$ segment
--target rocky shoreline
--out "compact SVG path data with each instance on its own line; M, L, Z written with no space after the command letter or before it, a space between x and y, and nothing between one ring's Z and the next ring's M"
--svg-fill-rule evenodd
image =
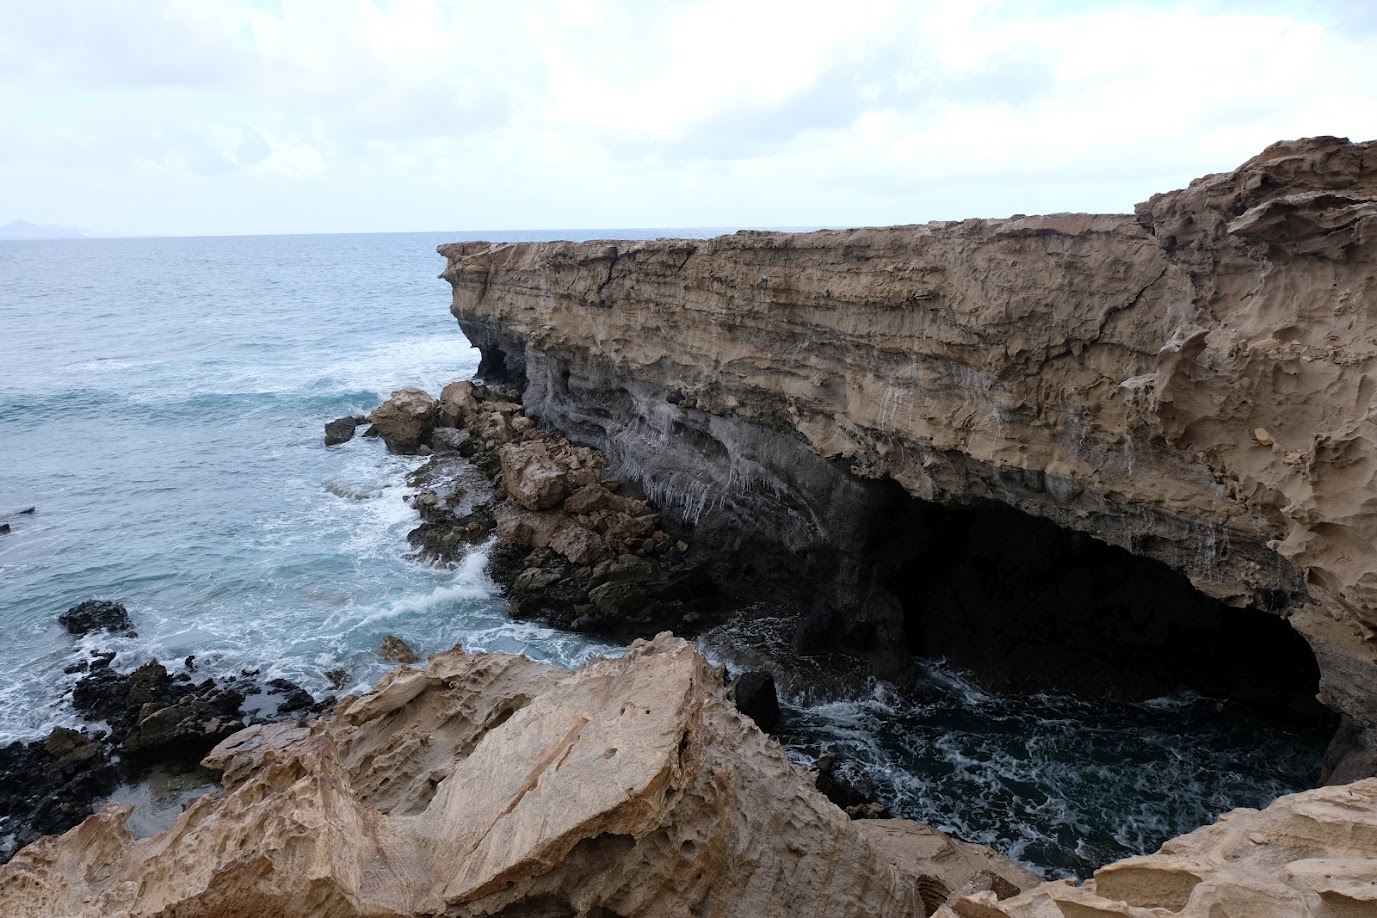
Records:
M93 813L102 798L153 771L192 772L216 744L249 726L288 718L301 720L318 716L335 704L333 696L318 700L299 686L285 679L259 680L257 672L247 671L234 678L196 679L194 656L175 664L176 674L155 659L125 673L113 668L114 652L95 651L67 667L67 674L81 674L67 700L88 726L80 730L57 726L43 739L0 746L0 863L10 858L17 850L43 836L63 833ZM59 622L73 637L110 632L135 636L133 622L122 603L90 599L59 615Z
M422 555L439 562L454 562L475 545L494 540L487 571L503 588L512 617L538 619L557 627L629 640L668 630L691 636L719 619L714 587L699 564L693 563L689 543L667 531L651 504L605 473L607 458L598 450L574 445L562 437L536 426L523 412L519 393L505 387L459 380L445 387L438 400L419 389L401 389L370 415L370 435L380 436L394 452L431 454L431 459L408 477L416 491L410 499L423 521L408 537Z

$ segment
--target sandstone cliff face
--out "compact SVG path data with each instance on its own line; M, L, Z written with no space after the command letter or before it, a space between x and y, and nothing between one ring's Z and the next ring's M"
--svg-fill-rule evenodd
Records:
M667 516L709 530L753 531L799 551L861 540L881 497L869 479L892 479L912 495L944 504L994 500L1171 565L1209 596L1282 614L1307 638L1321 665L1321 698L1366 727L1377 727L1377 506L1377 437L1372 418L1377 337L1377 144L1319 138L1275 144L1233 172L1207 177L1141 204L1135 216L1059 215L800 234L747 232L705 241L442 245L460 326L484 352L484 372L526 382L526 412L608 453L618 474L636 474ZM897 626L879 615L880 634Z
M0 913L9 916L398 916L402 915L621 916L910 916L930 913L945 900L983 888L1009 895L1037 879L995 854L905 821L855 823L819 794L779 749L726 701L720 675L681 640L665 637L634 645L623 659L593 662L574 674L518 656L451 651L431 657L423 669L402 667L366 696L345 698L326 722L252 727L217 747L206 762L224 772L225 794L193 803L166 833L136 842L124 826L130 808L111 806L64 835L38 840L0 870Z

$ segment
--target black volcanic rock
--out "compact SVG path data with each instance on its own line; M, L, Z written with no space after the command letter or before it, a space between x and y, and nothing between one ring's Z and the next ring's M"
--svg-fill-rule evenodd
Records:
M351 417L343 417L326 423L324 427L324 443L328 446L341 444L352 439L360 422L359 418Z
M102 630L135 636L133 624L124 605L120 603L106 600L88 600L69 609L59 617L59 621L70 634L83 635Z

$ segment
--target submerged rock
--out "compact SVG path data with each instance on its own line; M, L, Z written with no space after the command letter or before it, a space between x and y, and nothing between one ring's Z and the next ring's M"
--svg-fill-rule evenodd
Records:
M107 631L126 634L132 636L136 635L132 622L125 606L121 603L104 600L89 600L72 607L60 615L58 621L71 635L84 635L97 631Z
M424 669L394 671L365 696L345 700L328 722L252 727L220 745L205 761L223 772L224 797L200 799L162 835L136 842L124 827L129 808L112 806L65 835L34 843L0 871L0 913L107 917L157 913L193 918L227 913L344 918L359 915L610 915L893 916L920 916L957 891L989 886L989 872L1010 892L1037 880L987 849L962 845L916 823L854 823L810 787L807 777L727 701L718 675L685 642L667 637L634 645L623 659L594 661L573 674L520 656L450 652L431 656Z

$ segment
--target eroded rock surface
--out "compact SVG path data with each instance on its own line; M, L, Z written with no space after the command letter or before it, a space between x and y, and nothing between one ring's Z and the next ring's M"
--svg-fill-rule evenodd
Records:
M832 603L859 645L904 648L904 624L895 602L857 559L858 549L882 541L889 479L913 496L942 504L1004 504L1170 565L1208 596L1286 617L1319 659L1321 699L1369 733L1377 726L1377 432L1373 422L1377 383L1377 143L1315 138L1276 144L1237 169L1152 198L1131 215L1059 215L798 234L746 232L710 240L442 245L460 327L483 352L482 374L523 386L526 413L577 441L603 449L613 474L636 479L671 523L693 528L697 545L723 543L717 579Z
M1041 885L1001 902L989 891L966 897L937 912L941 918L1162 918L1219 918L1226 915L1253 918L1294 918L1298 916L1358 916L1377 914L1377 780L1369 779L1345 786L1324 788L1283 797L1261 811L1241 808L1221 816L1217 823L1167 842L1157 854L1126 859L1097 870L1093 879L1078 887L1069 881Z
M166 833L137 843L123 826L129 809L111 806L65 835L34 843L0 871L0 913L18 916L230 915L335 916L453 915L782 916L909 916L925 914L961 893L997 887L1007 895L1032 884L1030 876L1001 857L908 822L856 823L816 792L774 744L729 705L719 675L683 641L666 636L633 646L624 659L595 661L574 674L510 654L469 655L457 650L430 657L424 669L400 668L366 696L344 699L328 722L249 728L217 747L206 763L222 770L226 794L193 803Z
M388 400L369 415L368 419L391 451L406 454L413 454L422 446L435 427L438 408L436 400L423 390L414 388L403 388L393 392Z

